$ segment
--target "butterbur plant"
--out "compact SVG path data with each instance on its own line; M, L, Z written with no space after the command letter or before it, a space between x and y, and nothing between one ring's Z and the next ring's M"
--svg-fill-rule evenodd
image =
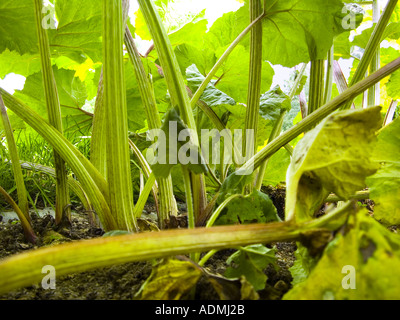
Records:
M45 7L42 0L3 0L0 5L0 78L14 72L26 77L25 87L12 93L0 87L0 104L2 116L1 138L9 153L1 162L13 168L18 202L2 187L0 192L17 212L27 241L35 242L41 247L0 260L0 294L41 282L43 266L53 266L59 276L135 261L155 261L150 276L132 296L136 299L186 299L201 297L197 284L204 277L220 299L397 299L400 292L400 240L394 231L400 222L399 202L400 180L398 167L400 131L396 108L399 97L400 41L400 7L397 0L346 3L340 0L245 0L238 10L224 14L208 27L204 12L187 16L175 24L169 17L179 0L86 0L50 0ZM55 176L55 231L74 228L71 195L77 197L88 214L91 225L103 229L105 236L48 246L36 230L28 210L30 196L25 187L21 169ZM54 151L54 164L49 168L32 159L20 159L14 135L20 130L40 135ZM269 289L267 268L279 270L279 245L290 241L296 248L294 265L288 265L292 277L282 289ZM226 272L221 276L207 266L217 252L235 248L234 253L226 257ZM357 290L350 290L342 272L344 266L352 266L357 276ZM72 142L77 137L90 140L90 157L83 155ZM282 69L278 65L286 67L292 78L279 87L275 81ZM156 216L150 219L143 214L146 204L153 205ZM138 7L135 16L129 16L129 7ZM277 191L283 192L283 201L277 202ZM345 65L351 70L349 76L343 69Z

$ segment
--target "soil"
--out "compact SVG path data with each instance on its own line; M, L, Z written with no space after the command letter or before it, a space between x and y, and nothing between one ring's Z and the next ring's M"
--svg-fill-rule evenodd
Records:
M135 262L98 269L86 272L57 277L56 290L44 290L39 284L16 290L0 297L0 300L126 300L133 299L145 281L151 274L152 262ZM54 219L51 215L40 217L33 213L32 218L34 229L39 239L37 244L33 245L25 241L20 223L16 219L7 221L0 221L0 259L16 254L41 247L79 240L99 237L104 234L103 230L90 226L87 214L83 213L74 213L71 227L60 230L55 230ZM294 254L296 247L295 243L276 243L268 246L276 245L279 271L270 266L264 271L268 278L266 288L258 292L261 299L278 300L290 289L292 278L288 268L293 265L295 259ZM235 250L224 250L216 253L206 264L207 270L215 274L223 275L227 266L226 261ZM197 284L195 300L219 300L218 294L204 277ZM153 208L146 208L150 212Z

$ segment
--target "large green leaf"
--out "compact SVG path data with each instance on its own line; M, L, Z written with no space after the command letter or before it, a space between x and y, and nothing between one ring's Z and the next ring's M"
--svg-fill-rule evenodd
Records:
M225 272L225 276L229 278L239 278L244 275L248 281L252 284L255 290L263 290L266 285L267 277L263 270L271 263L276 268L278 267L277 262L277 258L275 257L276 249L269 249L260 244L258 245L254 245L248 246L236 252L228 258L227 263L229 266Z
M89 57L95 62L102 61L102 43L101 39L102 27L101 10L102 6L96 1L62 0L57 0L55 4L55 12L58 22L57 29L48 28L49 39L53 57L58 56L66 55L75 60L81 62L86 60L85 56ZM15 50L22 55L29 53L34 54L38 53L37 39L35 23L33 2L29 0L3 0L0 4L0 19L2 26L0 30L0 54L7 48L11 51ZM49 10L46 15L51 15L53 11Z
M308 132L300 142L296 145L288 171L287 183L286 215L289 219L295 217L299 221L311 218L323 202L324 198L331 192L336 193L342 200L347 199L356 192L365 188L365 178L376 172L378 166L370 160L371 144L375 139L375 132L381 124L380 107L373 107L362 110L355 110L337 112L326 118L314 129Z
M27 0L2 0L0 3L0 19L1 23L0 34L0 54L7 48L11 51L15 50L22 55L28 53L37 53L38 51L37 39L35 22L33 1Z
M364 30L363 31L360 35L355 36L352 45L355 45L361 48L365 49L371 36L373 31L374 31L376 25L374 23L374 26ZM390 39L392 39L397 40L400 36L400 22L393 22L388 24L384 32L381 40Z
M215 224L218 225L239 224L237 223L245 224L258 222L263 223L275 221L280 221L276 209L268 195L257 190L254 190L251 194L241 198L234 199L225 207Z
M247 103L247 98L249 78L249 54L248 49L241 45L238 45L236 49L230 54L228 58L223 64L217 75L219 77L218 82L215 86L220 90L226 93L238 102ZM268 62L263 61L262 66L261 93L269 90L272 83L274 72L274 70ZM221 47L216 52L216 56L219 58L225 51L226 47Z
M68 128L74 131L80 129L81 133L84 128L89 129L91 122L91 117L80 108L85 104L87 95L85 85L79 79L74 76L76 72L68 70L60 69L54 66L53 70L57 86L58 93L60 101L62 115L65 132L68 133ZM23 101L38 113L45 118L47 118L47 113L44 95L43 82L41 73L36 73L27 77L23 91L16 91L14 95Z
M272 2L272 7L267 8L267 17L264 22L264 36L263 40L264 54L264 58L275 64L280 64L288 67L292 67L302 62L319 59L325 59L327 53L333 42L333 38L337 35L345 31L342 26L342 19L346 14L342 14L343 4L340 0L302 0L304 1L292 0L287 1L280 0ZM362 21L362 14L356 13L357 25Z
M378 143L373 153L373 159L383 165L376 174L367 179L367 183L370 188L371 199L375 201L374 212L374 217L383 223L389 225L396 225L400 224L400 119L398 118L388 126L382 130L378 137Z
M96 62L102 61L102 6L96 1L64 0L57 0L55 9L58 22L57 30L50 30L50 43L54 55L66 55L75 60L82 62L82 53Z
M4 78L7 74L12 73L18 74L26 77L30 75L38 72L41 70L40 59L39 55L35 55L27 54L20 55L17 51L11 51L7 49L0 54L0 79Z
M400 267L400 237L396 234L390 232L369 216L369 214L364 210L358 213L356 217L352 217L347 225L346 232L337 234L336 238L328 245L321 259L311 272L308 279L296 286L283 297L288 300L294 299L315 300L329 299L342 300L369 300L380 299L385 300L398 299L400 292L400 277L398 271ZM356 285L353 289L346 286L352 284Z
M265 174L263 180L263 185L271 185L274 187L280 183L285 182L287 170L289 166L290 162L290 156L288 152L283 148L282 148L272 156L268 161L268 166Z

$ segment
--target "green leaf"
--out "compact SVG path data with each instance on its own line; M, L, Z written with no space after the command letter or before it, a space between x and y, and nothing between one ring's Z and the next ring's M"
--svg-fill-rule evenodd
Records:
M67 132L68 128L74 131L78 129L86 130L90 128L91 121L91 117L82 111L80 108L85 104L87 95L85 85L78 78L74 77L75 71L60 69L54 66L53 70L60 102L63 121L65 131ZM43 82L41 73L36 73L27 77L23 91L16 91L14 95L19 98L38 113L41 115L46 115L47 113L44 95Z
M347 15L342 13L343 3L338 0L332 0L328 2L324 0L308 0L300 1L294 0L282 1L274 1L271 7L266 10L267 18L264 19L264 38L263 36L264 58L274 64L280 64L288 67L292 67L302 62L307 62L311 60L325 59L327 53L333 42L333 38L337 35L345 31L342 26L342 18ZM356 13L357 25L362 21L362 14Z
M244 129L245 125L245 121L246 107L241 104L238 104L233 106L225 105L224 108L230 112L229 115L226 127L232 130L237 129ZM270 121L265 119L259 115L256 142L256 146L263 146L268 138L272 130L275 121Z
M386 85L387 90L387 94L394 100L396 100L400 99L400 90L399 92L400 84L400 72L394 72L390 77L388 82Z
M184 44L177 46L174 51L178 61L180 67L183 74L185 74L187 68L193 64L197 67L201 74L205 75L210 71L216 62L216 57L214 52L205 47L204 41L199 43L195 46Z
M184 132L192 134L188 128L183 122L175 108L171 108L165 116L161 130L164 134L166 139L157 142L152 147L157 149L157 156L149 161L156 177L168 177L171 170L175 165L180 164L197 174L204 173L208 171L198 145L195 145L190 135L190 141L178 141L179 135ZM182 156L189 163L181 163ZM170 130L174 124L176 126L176 130Z
M398 118L382 130L378 137L378 142L373 154L374 160L382 164L382 166L377 173L367 179L367 183L370 188L370 195L375 204L374 209L374 217L381 222L387 225L396 225L400 224L400 142L400 119Z
M36 55L27 54L21 55L16 51L11 51L7 49L2 53L0 55L0 78L4 78L7 74L12 73L18 74L26 77L32 74L39 72L41 69L40 60L40 56Z
M198 267L190 261L180 261L176 259L168 259L163 261L154 267L150 276L143 285L140 290L135 296L136 299L143 300L178 300L192 289L196 284L200 278L203 272L201 268Z
M82 54L90 58L95 62L102 61L102 6L96 1L64 0L57 0L55 6L58 25L56 30L50 30L49 38L51 47L54 51L53 54L60 55L65 55L76 61L83 62Z
M238 102L247 103L247 98L249 78L249 54L248 49L241 45L238 45L223 64L217 74L220 78L215 86L220 90L224 92ZM264 60L262 64L262 69L261 92L265 92L269 90L273 80L274 71L270 64ZM216 51L216 56L219 58L225 51L226 47L222 47Z
M234 105L236 104L235 100L228 96L228 95L217 89L211 84L208 84L207 88L204 91L201 97L201 100L211 107L228 104L229 105ZM196 65L192 65L187 68L186 72L186 76L188 83L188 85L193 92L195 92L201 84L205 78L199 71Z
M276 249L269 249L260 244L258 245L254 245L248 246L236 252L228 258L227 263L229 266L224 275L229 278L240 278L241 276L245 276L247 281L249 281L253 286L255 290L262 290L265 288L267 277L264 272L265 268L270 264L277 268Z
M351 218L344 233L338 233L333 241L328 244L322 257L310 274L308 279L296 286L283 297L287 300L296 299L313 300L331 299L340 300L385 300L398 299L400 283L398 271L400 267L400 237L396 234L392 233L369 216L367 210L361 210L356 217ZM355 289L345 289L351 282L355 283ZM353 281L350 280L353 275Z
M220 300L259 300L259 296L252 285L250 284L244 276L241 276L240 279L228 279L219 275L212 274L206 270L203 269L206 277L209 282L213 287L220 298Z
M365 49L372 34L376 26L376 24L375 23L373 26L367 29L363 30L363 32L359 35L355 36L352 45L355 45L361 48ZM400 36L400 22L392 22L387 25L387 26L382 36L381 41L382 41L386 39L392 39L397 40Z
M334 44L333 42L334 48L334 56L335 60L339 60L340 58L345 59L349 59L352 57L351 54L351 50L352 44L349 39L350 37L350 31L346 32L344 32L334 38Z
M283 148L282 148L272 156L268 161L268 168L264 176L263 181L263 185L270 185L275 186L283 182L285 182L286 178L286 174L290 163L290 156L287 151Z
M293 278L292 285L294 286L302 282L306 281L310 273L315 266L318 260L310 256L307 248L303 246L298 244L298 248L295 253L296 260L293 265L293 266L288 269L291 273Z
M0 53L7 49L11 51L15 50L22 55L29 53L37 53L38 50L33 1L21 0L2 0L0 3L0 19L1 23L0 36Z
M314 129L308 132L300 142L296 145L288 171L287 186L286 215L289 219L295 216L298 221L312 218L315 212L322 204L324 199L330 192L334 192L343 200L347 199L356 192L365 188L365 178L377 171L377 165L370 160L371 143L375 141L375 132L381 124L380 107L373 107L362 110L337 112L326 118Z
M237 198L231 201L223 211L215 223L216 225L243 224L256 223L254 222L264 223L276 221L280 221L276 209L268 195L257 190L254 190L251 194L241 198Z
M280 89L279 84L261 96L260 105L260 114L264 119L268 120L272 120L276 121L280 115L284 111L289 111L291 108L291 102L289 97Z

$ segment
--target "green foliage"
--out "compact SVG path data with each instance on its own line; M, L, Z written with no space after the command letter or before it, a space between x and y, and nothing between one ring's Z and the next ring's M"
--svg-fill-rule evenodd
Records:
M239 246L254 243L258 230L277 235L291 241L307 238L310 225L335 229L335 239L329 243L321 259L311 257L307 249L299 244L295 262L291 269L294 287L285 298L394 298L398 296L399 283L395 270L399 269L399 238L381 227L378 222L386 225L400 225L399 120L380 131L376 148L374 147L376 132L382 123L379 107L330 114L314 129L301 136L305 128L308 129L318 124L309 118L293 128L301 117L298 94L311 92L305 75L290 102L288 95L299 72L292 69L293 75L284 87L272 87L275 64L290 68L312 60L325 59L333 43L335 60L355 58L348 83L360 65L359 62L372 35L373 27L365 29L350 42L350 30L343 29L344 7L356 12L356 28L363 19L363 9L340 0L277 0L260 2L266 7L261 24L263 29L261 91L256 146L275 151L263 157L261 152L255 156L259 163L269 160L262 182L266 185L281 185L287 177L286 215L288 219L296 218L296 223L311 220L299 226L293 222L268 224L265 229L250 229L254 226L237 226L238 224L280 222L277 211L269 197L257 190L249 192L246 187L254 183L255 170L247 171L239 166L210 166L216 177L191 175L184 185L181 168L169 163L170 154L179 159L179 150L183 151L188 164L182 164L195 174L208 173L196 135L201 129L215 129L216 123L230 130L245 129L250 73L250 42L248 33L221 64L215 74L210 72L241 32L250 25L249 0L239 10L222 15L208 30L205 12L189 12L179 18L174 11L178 3L172 0L153 0L160 21L152 8L151 1L139 0L143 12L138 10L134 28L128 20L127 25L138 43L140 39L153 40L155 45L137 60L143 62L151 94L154 95L154 116L164 120L162 130L166 136L166 141L159 140L152 146L158 148L151 168L157 177L167 177L171 172L172 182L168 185L180 201L191 200L201 204L192 211L209 217L215 208L232 195L235 195L219 215L217 225L236 225L231 227L210 228L204 233L232 230L245 238L225 243L224 234L214 243L212 238L203 240L208 249L227 248L226 243L234 243L239 250L229 258L226 276L234 280L210 274L190 261L165 260L155 267L138 296L143 299L177 299L186 296L203 275L215 289L221 299L259 299L255 290L264 290L267 280L264 270L270 264L276 267L276 250L261 245ZM103 98L103 83L99 81L104 62L109 74L118 69L112 78L120 80L107 87L107 101L103 104L108 112L103 129L122 129L122 120L115 121L111 126L108 121L123 109L125 93L127 109L122 111L123 128L117 138L108 133L108 148L120 143L125 148L129 145L121 140L129 134L138 148L145 155L151 143L145 139L149 126L134 68L127 54L122 58L122 37L115 38L112 47L106 45L116 35L114 27L121 26L119 11L111 15L116 23L108 26L107 36L103 36L103 22L108 20L103 16L101 0L52 0L56 13L48 10L47 21L57 18L57 27L46 31L49 38L51 61L62 110L63 124L68 141L57 136L54 140L41 131L49 142L68 149L61 154L69 160L68 174L77 176L100 217L110 225L114 221L109 198L118 194L119 187L108 189L115 179L104 178L88 162L93 116L97 114ZM24 129L16 141L21 159L50 166L54 163L50 145L37 138L30 125L40 131L39 123L49 131L53 129L23 106L24 103L47 120L33 3L31 0L2 0L0 4L0 79L13 72L27 78L24 89L11 96L2 90L8 101L15 96L14 104L8 111L14 129ZM341 218L324 225L324 218L313 220L315 212L332 191L343 201L368 185L375 204L373 221L362 212L344 225ZM54 206L54 191L57 180L45 174L23 169L25 181L33 206ZM389 48L381 48L381 65L387 65L399 56L397 47L400 37L399 7L398 4L380 40L387 39ZM1 185L16 198L15 187L6 146L0 140ZM394 72L381 86L385 112L387 101L399 99L400 71ZM136 158L127 164L127 157L114 168L129 165L114 181L125 179L139 190L141 184ZM135 258L135 250L154 250L140 257L166 257L171 250L157 240L160 233L145 235L161 248L145 245L129 252ZM342 265L355 265L359 290L341 290ZM125 246L113 247L113 241L129 245L134 236L125 231L108 232L101 241L110 245L108 254ZM210 109L201 108L193 104L191 109L185 85L194 93L208 76L213 75L200 98ZM202 251L195 235L185 237L194 243L187 252L196 261L196 253ZM153 179L146 187L145 195L154 187L155 208L157 205L157 190L162 195L160 180L152 186ZM281 130L269 141L275 122L286 112ZM122 188L127 196L120 200L133 210L130 188ZM177 141L183 129L196 129L185 141ZM297 144L292 157L282 146ZM103 150L112 159L126 153ZM218 194L218 200L207 206L205 191L210 199ZM75 268L85 263L85 258L72 260ZM136 208L139 216L146 199L143 197ZM180 231L168 233L179 244ZM177 123L177 133L170 133L170 123ZM284 144L280 138L289 131L291 135ZM355 101L356 108L363 104L361 95ZM102 49L116 49L103 56ZM28 125L17 119L16 114L28 121ZM128 208L124 218L126 221L132 212ZM106 1L112 10L116 2ZM70 201L75 204L79 201L76 196ZM143 229L154 231L155 225ZM99 212L105 212L106 219Z
M252 245L240 249L228 258L227 263L229 266L224 275L229 278L240 278L241 276L245 276L247 280L252 284L255 290L261 290L265 288L267 277L264 272L264 271L269 264L273 265L276 270L278 268L275 248L269 249L262 245Z
M289 111L291 108L291 102L289 97L281 90L279 86L276 86L261 96L260 105L260 114L264 119L269 120L277 120L280 115L283 111Z
M400 192L400 119L397 119L382 130L378 137L378 142L373 154L373 159L382 165L378 172L367 179L367 183L371 190L371 199L375 201L374 212L374 217L379 221L387 225L400 225L400 205L399 207Z
M277 214L277 210L270 199L267 195L255 189L252 193L242 198L236 198L229 203L217 220L216 225L240 224L257 223L255 222L264 223L277 221L281 221Z
M0 2L0 21L2 21L2 27L0 31L0 54L7 49L10 51L16 51L21 55L29 53L38 53L38 48L35 24L33 1L19 0L5 0Z
M303 139L298 143L294 151L291 164L288 169L286 211L288 217L300 220L313 218L314 213L321 205L328 194L333 191L343 200L347 199L358 190L362 190L365 186L365 178L376 172L378 166L370 160L371 143L375 140L375 131L379 129L381 123L380 114L380 107L373 107L362 110L337 112L328 117L314 129L307 133Z
M398 235L390 232L369 216L366 210L361 210L358 214L350 219L343 233L338 233L333 241L329 243L322 257L310 274L307 280L298 284L283 297L288 300L292 299L317 300L327 299L344 300L377 299L382 300L395 299L399 296L400 278L397 271L400 265L400 239ZM344 269L345 266L354 267L353 280L346 279L346 274L352 277L348 270ZM351 284L351 280L355 285L356 290L346 289L342 284Z
M309 253L308 249L300 244L297 243L298 247L295 253L296 260L293 265L293 266L289 268L293 278L292 285L295 286L300 283L305 281L308 277L310 273L315 266L318 261L318 259L311 257Z
M197 282L202 274L202 270L189 261L181 261L174 259L168 259L161 262L153 268L152 273L150 276L142 286L140 290L136 295L136 299L145 300L149 299L156 300L179 300L184 295L188 293Z
M286 173L290 163L290 156L287 151L283 148L282 148L277 152L269 159L268 164L268 168L266 173L263 179L263 185L270 185L275 186L286 181Z
M183 167L187 167L191 171L197 174L204 173L208 170L205 164L205 160L203 159L198 145L196 145L190 136L188 141L180 141L179 136L184 131L188 133L191 132L181 119L178 112L175 108L171 108L165 116L161 130L165 135L165 141L160 141L154 145L158 152L157 156L152 160L153 164L151 166L156 177L168 177L173 166L179 163L178 160L182 158L186 158L188 162L185 164L181 163ZM176 131L170 129L172 125L176 125ZM165 149L160 149L164 147L165 145Z
M67 132L69 129L81 134L89 130L91 123L91 117L81 109L86 102L87 95L86 86L79 78L75 77L75 72L71 70L59 69L54 66L53 70L59 96L64 127ZM29 106L38 113L46 118L47 113L44 94L43 82L41 73L36 73L27 77L23 91L17 91L14 95L25 102Z
M235 105L236 103L234 99L233 99L223 92L214 87L213 85L209 84L202 94L200 98L201 100L211 107L228 104L229 105ZM199 71L195 65L190 65L186 70L186 76L188 83L188 85L193 92L195 92L204 80L205 78Z

